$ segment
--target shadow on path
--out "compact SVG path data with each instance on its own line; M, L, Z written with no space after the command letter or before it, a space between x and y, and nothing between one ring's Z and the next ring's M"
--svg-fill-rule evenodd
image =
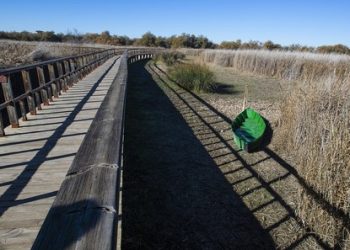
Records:
M312 198L322 206L324 210L343 221L345 227L349 230L349 218L341 211L327 201L308 184L303 177L299 175L296 169L275 152L267 146L272 138L272 130L266 142L265 140L261 153L254 155L259 155L259 159L255 162L251 163L248 155L242 154L229 143L226 137L221 134L214 125L221 121L224 125L223 127L230 127L232 120L213 107L198 95L179 86L172 80L168 77L164 71L154 64L149 64L150 71L163 82L184 105L183 108L190 110L186 113L197 117L208 130L207 134L214 134L218 139L223 147L227 149L229 154L231 153L234 157L234 161L239 161L241 165L249 174L249 176L231 184L236 185L251 178L257 180L257 186L250 189L246 192L238 195L242 197L246 196L260 189L264 189L272 197L271 201L262 204L251 210L252 212L256 212L265 208L273 203L278 203L279 206L285 210L286 216L280 219L274 224L266 228L267 232L273 230L292 218L300 227L305 229L305 233L300 237L292 242L286 248L291 249L297 246L310 237L314 239L318 245L325 249L330 249L331 247L320 239L320 237L314 234L311 229L304 226L301 220L295 213L294 208L290 206L286 200L276 191L273 185L289 177L295 178L298 182ZM267 181L255 167L265 161L270 161L285 173ZM241 168L225 173L225 174L231 174L242 169ZM218 117L214 122L210 121L209 117ZM173 84L168 84L169 80Z
M96 81L88 92L74 108L64 121L57 123L58 124L60 124L51 136L45 139L46 141L44 145L37 152L30 161L26 162L26 166L24 167L22 171L14 180L9 183L5 183L5 185L10 185L7 189L0 197L0 203L5 202L13 201L13 204L18 205L22 202L15 202L17 198L22 191L26 186L39 168L46 160L47 162L47 157L52 149L54 148L60 138L62 138L65 131L72 123L77 121L75 119L84 106L88 101L93 94L104 77L114 65L116 61L116 59L107 69L97 81ZM0 207L0 216L2 216L12 205ZM25 125L21 127L37 126L39 125ZM56 123L45 123L40 126L51 124L56 124ZM32 140L34 141L43 140L43 139ZM7 144L2 145L10 145L11 143ZM26 143L22 141L21 143ZM26 141L29 142L30 140ZM3 185L4 183L0 184Z
M123 193L123 220L122 249L258 249L274 249L275 245L267 231L263 229L252 213L245 205L239 195L233 191L232 186L226 179L213 160L181 115L144 67L144 62L130 65L129 75L126 117Z

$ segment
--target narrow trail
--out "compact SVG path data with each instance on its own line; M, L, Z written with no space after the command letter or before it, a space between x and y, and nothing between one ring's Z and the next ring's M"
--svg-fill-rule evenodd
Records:
M294 212L295 206L291 199L286 198L286 187L295 181L293 174L281 166L272 150L249 154L238 150L233 146L229 121L198 96L181 88L169 80L164 72L154 63L150 62L144 65L139 64L131 67L127 107L124 184L124 212L123 245L127 250L143 246L147 248L168 249L233 249L242 248L246 249L301 248L318 245L322 248L328 248L316 237L305 230Z

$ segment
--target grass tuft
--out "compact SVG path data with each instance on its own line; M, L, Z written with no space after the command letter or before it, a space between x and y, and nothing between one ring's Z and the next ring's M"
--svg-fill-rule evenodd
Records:
M170 76L181 86L189 90L193 90L197 92L214 92L217 88L217 84L214 78L214 74L207 66L199 64L178 64L170 69Z
M167 52L163 52L157 55L156 60L156 61L160 61L164 62L167 66L172 66L178 63L179 63L179 61L184 59L186 55L180 52L174 51L165 51Z

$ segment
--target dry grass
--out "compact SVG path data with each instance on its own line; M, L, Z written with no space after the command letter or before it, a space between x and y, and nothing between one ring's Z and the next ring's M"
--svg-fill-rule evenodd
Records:
M349 229L350 195L350 118L349 114L350 102L350 80L340 81L327 79L324 86L310 84L303 88L296 89L287 97L286 102L282 107L282 115L279 131L279 143L286 150L292 151L294 155L298 156L298 172L305 180L321 197L318 201L310 196L303 188L299 189L298 213L323 239L333 245L339 245L346 249L350 248Z
M0 40L0 68L2 68L21 65L50 59L60 57L75 55L94 51L100 48L107 48L108 46L89 44L56 43L50 42L26 42L20 41Z
M218 50L204 50L200 51L182 50L182 52L191 55L198 55L201 60L212 65L231 67L238 72L244 72L258 75L271 76L278 79L297 81L290 90L286 96L281 99L280 116L278 125L275 131L274 147L289 154L294 160L301 185L297 185L296 204L296 211L303 222L332 247L350 249L350 134L350 57L343 55L329 55L295 52L264 51L240 50L236 51Z
M171 68L170 73L171 77L181 86L189 90L193 90L197 92L215 92L218 86L215 81L214 74L207 66L199 64L177 64Z
M246 72L273 77L284 80L311 81L321 81L331 76L344 79L350 75L350 56L345 55L325 54L319 54L307 52L294 52L278 51L256 50L197 50L183 49L182 52L188 55L199 55L204 62L211 63L226 67L232 67L242 72Z

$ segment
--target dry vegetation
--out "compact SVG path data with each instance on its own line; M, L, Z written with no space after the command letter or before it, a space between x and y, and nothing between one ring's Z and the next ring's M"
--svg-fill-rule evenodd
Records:
M307 82L322 81L326 78L331 77L336 77L340 79L345 79L350 74L350 56L345 55L325 54L319 54L307 52L270 51L266 50L198 50L182 49L181 51L187 54L194 55L199 55L204 63L212 63L226 67L231 67L237 70L276 78L286 80L294 80Z
M281 103L279 123L275 133L274 147L294 157L293 158L297 171L300 176L297 195L297 212L303 222L332 247L346 249L350 248L350 121L349 111L350 105L350 57L343 55L327 55L302 52L292 52L240 50L235 51L223 50L189 50L181 49L182 52L192 56L198 55L203 62L234 68L238 71L262 75L284 80L290 80L299 82L284 97Z
M298 191L298 211L301 217L325 240L331 244L346 249L350 249L349 228L350 196L350 118L349 113L350 103L349 99L350 89L350 79L341 81L325 79L327 88L311 83L303 89L295 89L286 99L286 103L282 107L281 125L278 131L279 133L280 146L294 154L298 163L298 172L305 180L308 185L318 193L320 197L312 196L301 187Z
M94 51L100 48L107 48L108 46L101 45L83 44L60 43L46 42L24 42L5 40L0 40L0 68L16 66L23 64L27 64L39 61L47 60L59 57L69 56Z

